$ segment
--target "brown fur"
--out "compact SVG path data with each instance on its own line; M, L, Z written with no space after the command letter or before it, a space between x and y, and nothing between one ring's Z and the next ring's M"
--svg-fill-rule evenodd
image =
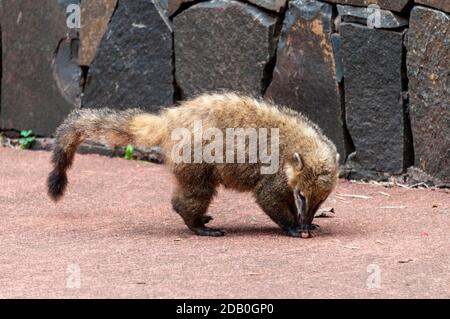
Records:
M48 179L49 194L56 201L63 195L67 181L66 171L72 163L75 151L80 143L86 139L104 143L112 147L129 144L151 146L160 146L166 156L166 160L178 183L172 202L173 208L183 219L187 226L197 234L216 236L222 235L223 231L208 228L204 225L212 218L205 214L219 184L240 191L253 191L257 202L270 218L291 235L297 236L301 227L310 226L317 209L335 187L338 175L338 158L335 146L321 132L319 128L297 112L249 97L230 93L204 95L182 103L176 107L166 109L155 115L136 110L117 112L108 109L75 111L58 129L53 159L54 169ZM280 136L280 168L276 174L264 175L260 173L261 163L245 163L241 164L175 163L171 160L171 152L177 141L171 140L171 132L178 128L188 128L192 132L194 120L202 120L204 130L209 127L217 128L224 132L228 128L279 128ZM293 193L296 189L306 198L308 213L305 220L299 221ZM301 163L296 162L295 153L300 155Z

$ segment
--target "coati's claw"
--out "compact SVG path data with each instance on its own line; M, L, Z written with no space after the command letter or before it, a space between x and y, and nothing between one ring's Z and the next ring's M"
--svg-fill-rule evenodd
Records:
M313 237L313 234L310 232L313 230L319 229L320 227L319 225L311 224L312 225L308 225L302 228L298 227L285 228L285 230L288 236L294 237L309 238Z
M212 217L208 215L203 215L201 218L202 223L205 224L206 224L213 220L213 217Z
M292 227L288 228L285 228L285 230L288 236L299 238L308 238L312 237L312 235L309 227L304 227L303 229L299 227Z
M199 236L203 236L220 237L225 235L225 232L219 229L215 229L206 227L198 227L200 228L196 228L192 229L195 234Z
M300 229L297 227L291 227L293 228L289 228L285 229L287 235L293 237L300 237Z

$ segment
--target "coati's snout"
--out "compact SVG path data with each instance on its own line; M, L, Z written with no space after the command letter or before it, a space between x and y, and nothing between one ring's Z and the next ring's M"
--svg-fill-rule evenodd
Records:
M328 166L324 166L317 170L317 166L315 171L308 166L298 152L293 155L292 161L285 166L285 172L288 179L288 183L293 193L294 200L297 214L299 229L299 236L303 238L311 238L311 231L315 229L317 225L312 224L315 216L322 203L326 200L336 185L338 177L339 155L336 155L336 162L332 163Z
M316 229L317 225L312 224L317 211L321 205L326 199L328 195L324 196L324 199L316 199L313 194L307 197L300 189L295 188L293 191L294 195L295 204L297 209L297 215L299 227L299 233L302 238L310 238L312 230Z
M306 221L310 219L307 202L305 195L298 187L295 187L293 191L295 204L297 211L297 215L299 227L299 231L300 237L305 238L311 238L311 227L312 219L310 224Z

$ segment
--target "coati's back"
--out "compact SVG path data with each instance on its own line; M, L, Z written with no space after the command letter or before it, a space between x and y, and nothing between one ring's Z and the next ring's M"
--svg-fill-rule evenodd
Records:
M305 165L312 168L318 176L323 171L337 171L336 159L337 153L335 145L321 132L320 128L301 114L291 109L253 98L232 93L225 94L208 94L183 102L180 106L164 110L161 115L164 120L164 134L165 138L161 145L168 156L178 141L172 138L171 133L178 128L188 128L194 135L194 125L196 121L202 123L202 129L215 128L223 132L224 140L224 158L227 145L225 140L226 130L230 128L253 128L258 129L263 128L268 129L269 136L272 128L279 130L280 170L284 169L285 164L291 160L294 153L301 154ZM229 184L234 184L234 188L241 188L239 182L245 183L255 175L251 168L259 170L259 165L251 165L247 163L236 165L236 163L226 164L215 165L219 170L222 179L229 180ZM245 149L248 155L250 142L246 140ZM204 139L202 147L209 142ZM169 163L172 157L167 156Z

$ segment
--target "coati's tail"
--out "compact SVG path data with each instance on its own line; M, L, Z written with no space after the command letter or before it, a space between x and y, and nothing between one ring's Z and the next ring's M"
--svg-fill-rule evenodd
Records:
M53 169L50 173L47 180L48 194L54 201L58 201L64 194L68 183L67 175L67 171L72 165L75 153L80 144L85 140L88 140L105 144L111 147L124 146L129 144L155 146L160 145L163 127L162 118L158 116L149 114L137 109L132 109L118 112L110 109L105 108L103 109L88 109L76 110L71 113L61 126L57 129L55 143L52 158Z

